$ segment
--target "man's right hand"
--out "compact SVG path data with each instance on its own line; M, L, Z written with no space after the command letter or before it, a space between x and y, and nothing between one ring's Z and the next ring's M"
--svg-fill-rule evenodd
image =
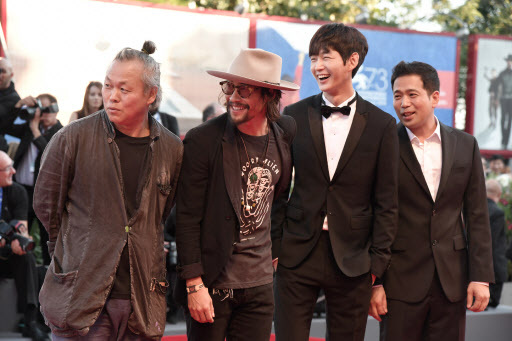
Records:
M373 317L378 321L381 322L382 320L380 316L387 314L388 310L387 309L387 304L385 290L383 286L377 286L379 287L372 288L372 292L369 310L369 315Z
M200 323L213 323L215 315L214 312L213 303L211 298L206 287L200 289L196 292L190 293L187 295L188 299L188 308L193 319ZM199 277L187 280L186 287L193 285L198 285L202 283L202 279Z
M18 240L17 239L13 239L11 243L11 248L13 253L19 256L25 255L26 253L21 247Z

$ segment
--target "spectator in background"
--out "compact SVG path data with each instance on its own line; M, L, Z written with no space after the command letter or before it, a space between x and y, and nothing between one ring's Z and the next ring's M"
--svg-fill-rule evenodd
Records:
M0 150L7 152L8 147L4 135L14 122L16 118L16 110L15 106L21 98L16 91L12 79L14 74L13 73L11 62L7 58L0 57Z
M84 97L83 105L81 109L72 113L70 117L69 122L85 117L93 113L103 109L102 90L102 82L92 81L88 84Z
M512 117L512 54L509 54L505 59L507 65L505 69L500 73L497 79L497 99L501 107L501 120L502 142L502 149L507 149L509 141L511 131Z
M160 123L171 132L177 136L179 137L179 128L177 120L175 116L157 110L157 111L152 112L151 115Z
M490 171L489 175L495 177L502 174L506 172L506 161L505 159L502 155L496 154L491 157L489 164Z
M506 249L505 220L504 212L497 204L501 198L502 190L501 186L497 180L491 179L486 181L486 188L490 222L492 245L492 250L495 279L495 284L491 283L489 288L490 294L489 307L497 307L500 301L504 281L507 281L508 273L506 255L505 257Z
M482 156L481 159L484 172L484 175L487 179L487 175L488 177L490 171L487 159L486 158Z
M220 105L220 104L213 102L212 103L205 107L203 111L203 116L202 121L205 122L222 114L225 112L225 108Z
M45 113L43 115L38 107L32 119L22 124L15 124L9 129L9 134L21 139L14 158L14 167L18 170L15 178L17 182L24 186L28 194L29 199L28 216L28 228L31 228L34 220L38 220L34 213L32 202L33 200L34 187L38 176L42 154L46 146L55 133L63 127L61 123L57 119L57 112L53 113ZM57 99L53 96L49 94L42 94L35 98L29 96L19 101L16 105L19 109L24 105L34 108L37 104L37 100L40 100L42 108L48 107L53 103L57 103ZM48 235L42 226L39 223L43 258L43 265L50 265L50 258L46 244L48 240Z
M19 241L15 239L11 241L10 245L2 238L0 238L0 278L14 278L17 292L17 310L24 315L25 327L22 332L24 337L31 337L34 341L49 340L46 334L37 322L38 306L38 299L37 297L39 288L35 256L30 252L25 252L20 245ZM16 172L13 166L13 162L5 152L0 151L0 218L7 223L13 220L18 220L18 233L26 238L30 238L28 233L27 224L28 200L26 190L20 185L13 181L13 176Z

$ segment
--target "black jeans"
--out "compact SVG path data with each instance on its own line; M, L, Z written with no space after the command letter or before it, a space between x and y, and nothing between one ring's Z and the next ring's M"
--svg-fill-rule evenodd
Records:
M270 337L272 324L274 306L273 291L272 283L269 284L245 289L233 289L232 293L221 290L208 289L213 302L214 310L215 314L214 323L199 323L192 318L188 310L185 313L187 328L187 336L189 341L225 341L268 341Z

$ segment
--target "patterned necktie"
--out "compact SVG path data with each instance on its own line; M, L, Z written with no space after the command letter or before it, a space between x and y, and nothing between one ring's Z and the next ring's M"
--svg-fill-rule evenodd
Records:
M344 106L342 107L333 107L325 105L321 105L321 112L322 116L326 118L326 119L330 117L332 113L334 113L338 112L344 115L349 116L351 111L350 105L356 101L357 96L353 96L355 97Z

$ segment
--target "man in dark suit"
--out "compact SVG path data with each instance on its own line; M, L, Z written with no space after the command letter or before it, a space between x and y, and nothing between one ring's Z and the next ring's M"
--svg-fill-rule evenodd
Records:
M51 112L41 113L41 109L37 109L34 116L24 124L13 124L9 131L10 135L20 138L20 142L14 157L14 167L17 171L15 178L17 182L24 186L27 191L29 199L28 224L28 228L31 228L34 220L38 221L40 229L41 245L45 246L48 241L48 234L35 215L33 207L33 198L34 188L39 172L42 155L47 145L55 133L63 127L57 118L58 110L58 106L56 107L57 112ZM25 105L29 107L35 107L38 99L43 108L48 108L52 104L56 104L57 100L52 94L41 94L35 98L29 96L19 101L16 105L17 108L21 108ZM47 247L42 247L43 265L49 265L51 260Z
M178 122L175 116L163 112L157 111L152 113L151 113L154 118L166 128L174 134L179 137L179 129Z
M387 314L387 318L381 325L383 338L388 341L443 340L464 340L466 307L476 312L485 310L489 299L488 283L494 280L492 265L491 242L483 169L476 139L472 136L442 124L434 115L434 110L439 102L439 76L431 65L419 62L406 63L401 61L394 69L391 79L394 109L401 122L398 126L400 152L399 175L399 215L398 232L391 248L392 254L390 265L383 278L383 286L373 288L370 314L380 321L380 315Z
M363 62L368 49L366 39L357 29L334 23L322 26L315 34L310 43L311 70L322 92L285 108L283 115L289 115L297 121L297 136L292 145L292 156L295 173L294 188L288 201L288 193L284 193L274 206L272 221L273 256L278 262L276 277L276 340L295 341L308 340L313 311L320 288L325 292L327 316L327 335L330 340L363 340L373 279L382 276L389 263L391 245L396 230L397 216L397 177L398 145L395 119L359 96L353 89L352 79Z
M178 189L176 238L179 262L178 271L181 279L176 290L177 299L186 307L187 331L188 341L223 341L227 336L227 340L267 341L270 337L274 307L272 284L273 272L271 253L270 216L273 199L288 187L292 171L291 164L290 146L296 131L295 121L289 117L279 117L279 102L282 90L299 90L297 85L281 80L281 58L275 54L258 49L244 49L235 59L227 72L207 71L212 75L225 80L220 83L228 112L189 131L184 140L184 158Z
M499 304L503 287L503 283L507 281L508 273L506 253L507 243L505 232L505 217L504 212L497 204L501 197L502 191L501 186L497 180L493 179L488 179L486 183L487 199L490 223L492 243L492 251L495 279L495 283L489 285L490 294L489 307L497 307Z

